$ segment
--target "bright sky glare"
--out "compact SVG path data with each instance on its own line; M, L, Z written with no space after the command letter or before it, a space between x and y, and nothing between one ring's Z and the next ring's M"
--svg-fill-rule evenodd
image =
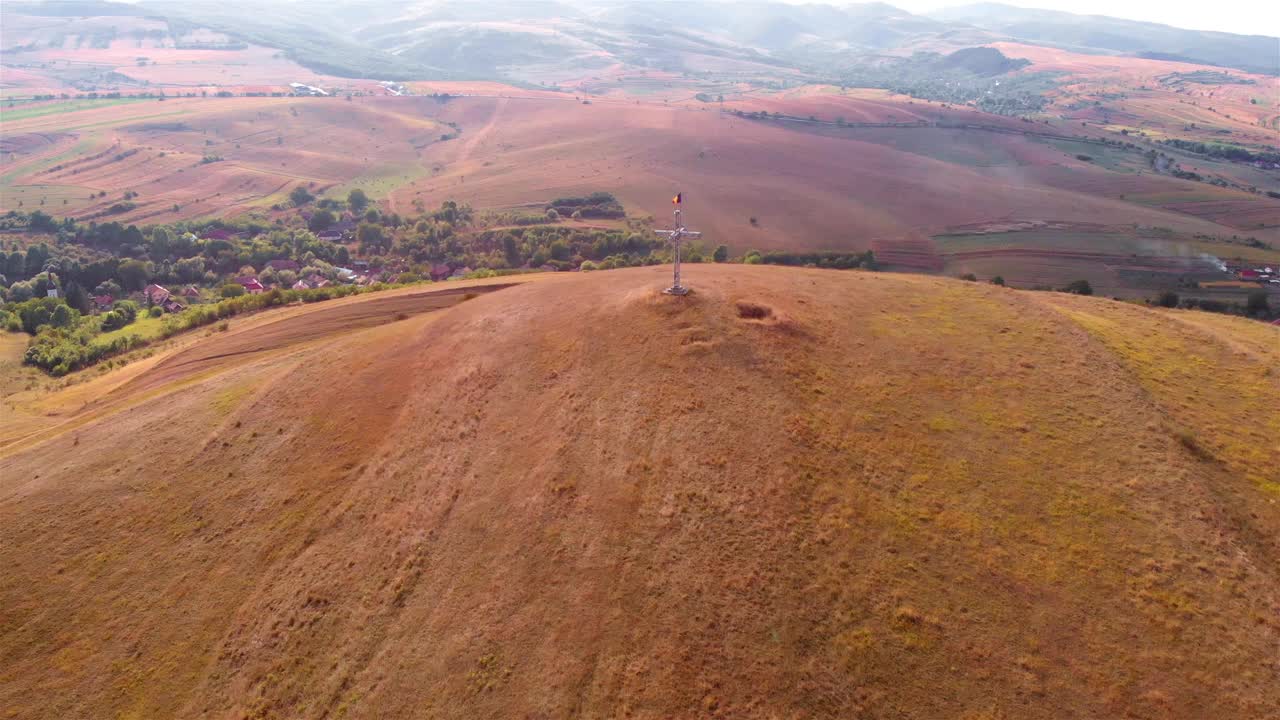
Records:
M1243 34L1280 36L1280 3L1273 0L1215 0L1211 2L1198 2L1190 0L999 0L1003 4L1081 14L1092 14L1157 23L1195 30L1210 30ZM972 4L978 0L887 0L889 4L914 13L921 13L945 7ZM1280 43L1275 51L1280 58Z

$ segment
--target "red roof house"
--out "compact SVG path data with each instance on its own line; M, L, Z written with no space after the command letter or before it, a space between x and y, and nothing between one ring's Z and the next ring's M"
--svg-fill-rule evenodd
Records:
M170 298L172 294L164 287L154 284L150 284L144 289L143 293L149 304L154 305L161 305Z
M266 289L256 277L242 277L235 280L250 294L257 294L261 293Z

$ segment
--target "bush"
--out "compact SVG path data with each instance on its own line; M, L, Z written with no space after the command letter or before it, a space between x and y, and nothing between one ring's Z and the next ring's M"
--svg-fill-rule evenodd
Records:
M965 273L960 276L960 280L961 279L965 281L976 282L977 278L975 274L971 273Z
M222 286L220 290L221 297L226 298L236 298L246 295L246 291L244 287L237 283L227 283Z
M336 220L334 214L326 209L321 209L313 214L308 223L308 228L314 232L321 232L330 228Z
M991 278L990 283L994 285L1001 286L1005 286L1006 283L1003 277L998 275Z
M1251 316L1266 318L1270 316L1271 312L1267 290L1255 290L1248 294L1245 308L1247 313Z
M1089 296L1093 294L1093 289L1088 281L1082 279L1070 282L1066 286L1062 288L1062 291L1068 293Z
M113 303L113 310L121 315L124 319L123 324L127 325L135 321L139 311L139 306L134 301L128 300L121 300Z
M1156 304L1162 307L1169 308L1174 308L1179 307L1180 299L1177 293L1171 291L1167 291L1162 293L1157 299Z
M148 312L149 316L153 318L160 317L164 312L162 308L158 306L150 308Z
M68 308L62 300L58 298L43 297L31 299L13 306L11 310L20 320L22 330L31 335L36 335L41 327L53 324L55 312L59 313L59 327L65 327L71 320L70 314L75 312ZM59 311L59 307L66 310Z
M295 207L300 207L314 200L314 196L310 193L306 187L299 185L290 192L290 200Z

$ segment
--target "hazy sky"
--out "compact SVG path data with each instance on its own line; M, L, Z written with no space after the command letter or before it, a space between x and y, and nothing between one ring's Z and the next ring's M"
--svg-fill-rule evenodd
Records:
M995 0L1008 5L1064 11L1079 14L1093 14L1158 23L1196 30L1212 30L1235 33L1280 36L1280 2L1274 0L1095 0ZM971 4L980 0L885 0L890 4L911 12L924 12L944 7Z

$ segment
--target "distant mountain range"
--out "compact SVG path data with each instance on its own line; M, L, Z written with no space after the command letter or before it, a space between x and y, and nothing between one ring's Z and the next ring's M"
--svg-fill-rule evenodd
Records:
M513 79L509 68L534 66L578 69L614 65L681 70L689 54L780 66L821 74L875 55L905 56L917 51L948 52L1000 40L1017 40L1087 52L1179 60L1280 75L1280 38L1177 29L1158 24L982 3L918 15L881 2L843 6L756 1L687 0L682 2L639 2L631 0L586 0L577 4L545 0L476 3L444 1L406 7L355 0L262 3L243 0L142 3L135 5L84 0L54 0L40 3L5 3L3 13L43 15L145 15L191 25L205 25L249 42L282 48L302 64L332 74L396 79L461 77Z
M1182 29L1155 23L1134 21L1094 15L1080 15L1064 12L1022 8L996 3L979 3L939 10L929 14L931 18L951 24L961 23L1025 41L1082 50L1099 50L1115 53L1230 67L1267 74L1280 74L1280 38Z

